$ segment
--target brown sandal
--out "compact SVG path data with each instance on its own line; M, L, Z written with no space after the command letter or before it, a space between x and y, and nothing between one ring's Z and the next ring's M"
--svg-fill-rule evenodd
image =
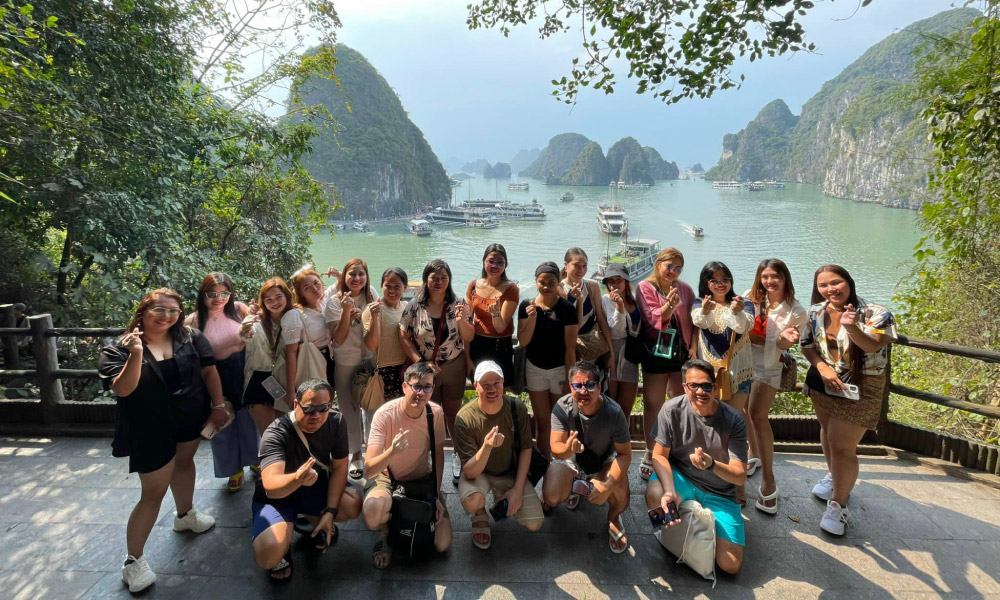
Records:
M489 517L485 512L481 514L475 514L471 516L471 528L473 545L482 550L488 550L491 546L492 539L491 534L491 530ZM488 540L484 543L476 541L476 535L486 535Z

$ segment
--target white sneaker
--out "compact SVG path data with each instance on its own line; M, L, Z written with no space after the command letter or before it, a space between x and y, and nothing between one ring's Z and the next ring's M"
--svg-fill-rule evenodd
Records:
M215 523L214 518L210 516L200 512L192 507L184 517L180 518L175 516L173 530L179 532L189 530L197 533L201 533L213 527Z
M827 504L827 509L821 521L820 526L824 531L833 535L840 536L844 535L846 525L849 519L849 512L847 507L843 507L834 500L829 500Z
M827 473L823 479L816 483L812 490L812 494L818 498L825 501L830 501L833 495L833 481L831 473Z
M130 593L137 593L147 588L151 585L156 582L157 576L150 568L144 555L138 558L128 555L126 559L134 561L123 566L122 577L122 582L128 586Z
M453 450L453 483L457 485L462 473L462 466L459 458L457 454Z

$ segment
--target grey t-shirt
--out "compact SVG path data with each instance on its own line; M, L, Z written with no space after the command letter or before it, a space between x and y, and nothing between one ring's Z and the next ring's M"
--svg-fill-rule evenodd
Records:
M605 395L598 412L589 417L580 413L570 393L557 400L551 414L551 427L553 431L578 431L578 438L584 444L585 453L575 455L575 462L588 474L597 473L602 465L614 454L614 443L630 443L630 437L627 418L618 404ZM574 412L580 415L579 421L573 417Z
M678 469L682 475L703 491L736 500L736 486L725 481L710 470L698 470L692 466L689 457L699 446L716 461L728 464L732 459L747 462L747 439L745 422L740 412L720 401L718 411L711 417L702 417L694 411L687 396L683 395L667 401L658 415L650 437L657 443L670 448L670 461L672 468Z

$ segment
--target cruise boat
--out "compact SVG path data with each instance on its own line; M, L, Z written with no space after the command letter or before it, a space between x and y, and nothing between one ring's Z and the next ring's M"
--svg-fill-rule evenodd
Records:
M766 179L761 182L765 188L772 189L784 189L785 185L784 183L773 180Z
M463 183L464 182L454 177L449 176L449 182L451 187L458 187L462 185Z
M692 235L696 238L704 238L704 232L703 228L697 225L694 225L691 230Z
M658 240L646 239L626 239L622 241L620 250L614 254L607 254L600 259L596 270L591 277L600 281L609 265L613 263L623 264L632 282L636 282L642 279L652 272L657 255L660 249Z
M365 221L357 221L353 223L352 228L353 229L360 232L370 232L371 228L369 224Z
M762 191L766 188L765 183L761 181L749 182L751 183L746 184L746 188L750 191Z
M423 219L412 219L407 223L406 228L412 234L421 237L430 235L433 231L428 221Z
M337 231L342 231L346 228L345 224L341 223L337 223L337 224L332 225L332 230L336 232Z
M628 222L627 217L622 207L615 203L599 206L597 219L598 225L600 231L609 235L620 236L627 234L628 228Z
M614 182L613 180L610 184L610 187L618 189L624 189L628 190L635 189L649 189L651 186L645 183L627 183L624 181L620 181Z
M499 223L495 217L492 210L463 207L454 208L450 207L439 207L426 215L426 220L433 224L437 224L449 226L462 226L488 229L498 227Z
M742 189L742 184L737 181L715 181L712 185L712 189L734 190L738 190Z
M510 191L529 191L529 182L519 182L517 183L508 183L506 188Z
M563 202L570 202L576 199L573 193L567 191L560 197L560 201Z
M492 201L480 199L465 201L460 207L475 210L485 210L492 211L494 217L501 220L541 221L546 219L546 214L544 208L538 204L537 199L533 199L530 204L518 203L507 201Z

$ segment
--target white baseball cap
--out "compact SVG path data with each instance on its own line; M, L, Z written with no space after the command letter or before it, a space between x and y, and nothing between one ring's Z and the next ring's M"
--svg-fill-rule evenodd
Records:
M474 374L474 381L479 382L487 373L494 373L500 376L501 380L504 377L502 369L496 362L489 360L485 360L477 365Z

